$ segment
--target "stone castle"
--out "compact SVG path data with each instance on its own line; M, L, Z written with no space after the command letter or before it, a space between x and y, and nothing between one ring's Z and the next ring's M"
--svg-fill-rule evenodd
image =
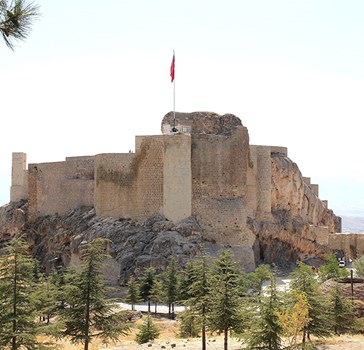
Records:
M62 162L32 164L26 165L26 153L13 153L11 197L12 203L27 198L29 206L28 213L30 221L45 215L62 215L71 209L84 206L94 207L97 216L129 219L141 222L159 213L173 223L177 223L192 216L197 217L203 229L206 241L229 245L242 253L247 261L254 262L265 247L257 248L257 236L264 235L264 225L276 226L289 215L291 224L275 229L282 240L298 239L285 237L286 231L303 232L315 244L340 249L351 249L347 238L338 239L342 221L328 209L328 202L319 200L319 186L310 182L310 177L302 177L296 164L290 161L285 147L251 145L247 129L235 115L227 114L222 116L209 112L175 113L170 112L162 119L162 134L155 136L135 136L135 153L108 153L91 156L71 157ZM175 122L177 131L171 132ZM264 241L274 241L273 236ZM306 249L302 243L302 253Z

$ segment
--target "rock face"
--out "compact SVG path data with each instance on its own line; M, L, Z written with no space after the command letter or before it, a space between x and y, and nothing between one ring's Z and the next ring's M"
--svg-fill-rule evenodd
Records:
M203 134L226 135L231 135L232 131L238 126L242 126L241 120L233 114L228 114L220 115L216 113L210 112L198 112L186 113L176 112L175 115L177 123L177 129L179 129L179 126L186 126L190 127L190 134ZM169 112L163 119L161 128L163 133L164 129L164 124L169 126L173 125L174 116L173 112Z
M176 256L182 266L188 260L201 253L202 243L201 229L195 218L190 218L175 225L161 216L152 217L141 225L130 220L95 217L95 209L85 207L70 211L67 215L42 217L33 222L17 221L21 225L16 225L17 216L19 212L27 214L27 202L21 201L1 208L0 215L0 247L15 234L22 234L26 237L34 256L41 262L47 272L56 265L68 266L79 263L79 247L82 241L89 241L98 237L104 237L110 239L109 252L112 258L107 261L107 277L112 284L125 284L132 273L138 275L145 267L154 266L160 271L166 267L171 256Z
M282 153L271 153L272 174L271 195L271 206L272 220L259 221L252 217L248 219L251 229L255 234L257 238L255 253L257 262L273 263L283 266L287 266L298 261L304 261L313 257L322 257L324 253L333 252L328 243L328 236L341 230L341 219L334 214L332 210L328 209L304 180L298 166Z

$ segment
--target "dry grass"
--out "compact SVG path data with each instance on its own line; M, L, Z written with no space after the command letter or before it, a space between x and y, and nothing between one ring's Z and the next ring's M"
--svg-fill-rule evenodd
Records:
M130 333L126 336L122 336L115 344L103 345L100 340L96 340L90 344L90 350L124 350L153 349L161 349L162 345L167 349L172 349L172 344L175 345L174 349L179 350L196 350L201 349L201 339L197 338L189 339L178 338L178 325L177 321L159 317L160 318L153 318L154 323L158 326L161 333L159 338L152 343L139 345L134 340L136 335L139 331L138 327L145 319L140 319L136 321ZM324 339L312 339L318 350L364 350L364 335L343 335ZM208 342L207 347L208 350L217 350L223 348L223 337L214 334L207 337ZM83 350L83 345L74 345L65 339L56 343L60 350ZM229 350L235 350L242 349L242 344L236 340L229 338ZM38 339L43 342L50 342L50 339L43 337Z

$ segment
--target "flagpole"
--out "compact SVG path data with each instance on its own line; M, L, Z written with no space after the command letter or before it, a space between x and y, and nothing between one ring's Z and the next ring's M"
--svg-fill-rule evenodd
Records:
M175 74L174 72L173 87L173 113L174 117L173 126L173 130L175 133L176 129L176 125L175 110ZM173 49L173 54L174 64L175 66L175 52ZM175 67L174 68L175 70Z

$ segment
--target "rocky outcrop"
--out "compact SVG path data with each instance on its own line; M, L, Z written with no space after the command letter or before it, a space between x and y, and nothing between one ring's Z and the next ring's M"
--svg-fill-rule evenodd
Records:
M333 251L328 245L328 236L341 231L341 219L334 214L332 210L328 209L304 180L298 166L282 153L271 153L272 174L271 205L272 220L258 221L253 218L248 218L248 225L257 237L257 243L255 247L256 262L275 263L281 266L288 266L297 261L303 261L313 258L320 258L325 253L329 253Z
M176 112L175 114L177 125L190 126L191 128L191 134L203 134L226 135L231 135L232 131L238 126L242 126L241 120L233 114L228 114L220 115L216 113L210 112L198 112L186 113ZM173 125L173 120L174 116L173 112L168 112L164 117L162 121L162 133L163 131L163 125Z
M26 237L34 256L39 260L46 271L57 265L68 266L72 263L79 264L79 247L82 241L89 241L97 237L104 237L110 239L109 252L112 258L107 261L107 271L106 275L112 284L124 284L132 273L138 275L145 267L154 266L160 271L166 267L171 256L175 256L181 265L193 257L201 253L202 243L201 229L195 218L191 217L175 225L161 216L152 217L143 224L139 224L130 220L96 217L94 208L80 208L69 212L63 216L54 216L40 217L33 222L19 220L19 212L27 214L27 203L23 201L11 204L1 208L0 215L0 241L1 245L16 234L22 234Z

